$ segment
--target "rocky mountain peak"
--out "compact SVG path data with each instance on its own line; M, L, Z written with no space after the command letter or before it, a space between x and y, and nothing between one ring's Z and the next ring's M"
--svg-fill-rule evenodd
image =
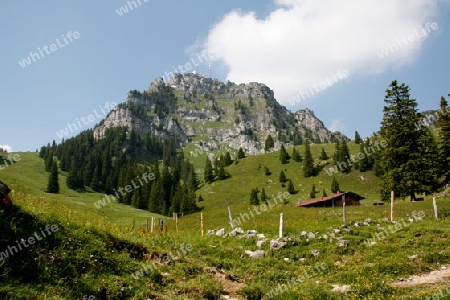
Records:
M283 143L286 146L300 143L306 138L314 143L329 142L347 137L329 131L310 109L303 109L293 113L277 102L271 89L262 83L253 82L246 84L237 84L228 81L224 83L219 80L192 73L187 74L175 74L166 82L161 78L156 78L150 85L147 92L131 91L128 95L126 102L118 106L94 131L95 137L101 137L108 127L123 126L134 129L141 133L150 133L155 136L166 137L176 137L181 146L192 143L206 151L210 151L224 147L229 147L237 149L241 147L249 154L264 153L264 143L269 133L275 140L275 150L279 149Z

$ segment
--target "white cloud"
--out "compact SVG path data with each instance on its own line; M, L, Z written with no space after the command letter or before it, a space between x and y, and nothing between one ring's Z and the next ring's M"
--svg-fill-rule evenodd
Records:
M254 12L244 13L240 11L232 11L211 28L204 45L205 49L214 53L216 59L222 61L228 68L227 79L236 83L258 81L266 84L273 89L278 100L284 104L289 104L289 99L333 76L338 70L347 69L351 76L376 74L412 63L420 52L422 44L428 36L433 34L433 30L429 30L426 36L404 45L401 39L417 32L423 35L421 26L432 21L437 12L437 0L411 0L406 3L402 0L274 0L277 8L264 19L259 19ZM382 49L388 49L389 54L381 58L379 54ZM397 43L398 50L391 50L386 46Z
M4 144L6 145L0 145L0 148L6 150L8 152L12 152L12 150L11 146Z
M335 132L338 131L342 133L343 132L346 130L346 126L344 124L342 120L338 119L334 119L328 127L328 128L331 132Z

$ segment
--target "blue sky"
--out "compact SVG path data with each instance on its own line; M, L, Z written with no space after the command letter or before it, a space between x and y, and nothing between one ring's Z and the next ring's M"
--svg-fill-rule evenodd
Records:
M422 110L437 108L440 96L450 94L449 71L450 20L445 18L450 12L450 2L435 0L411 0L406 7L403 1L312 0L188 1L175 0L155 1L135 0L136 6L131 11L129 4L124 0L67 2L51 0L43 2L6 0L2 2L0 13L0 34L2 41L0 52L0 70L1 110L0 145L9 145L13 151L32 151L53 140L60 141L57 133L69 124L93 114L90 122L80 123L79 130L91 128L100 120L108 104L123 102L129 89L145 90L156 77L162 77L179 65L183 65L204 50L213 53L212 76L221 80L230 80L236 83L255 81L263 82L274 90L276 98L289 109L311 108L327 127L340 130L352 138L356 129L364 137L378 130L382 115L384 92L391 80L396 79L409 85ZM349 76L340 78L333 84L324 84L339 72L348 71ZM40 48L44 55L35 61L29 57L30 52L38 53ZM195 69L198 73L207 74L207 64L202 64ZM115 11L125 6L129 10L121 16ZM315 92L306 97L297 97L310 89ZM18 63L28 58L31 63L23 67ZM379 55L382 49L388 52L382 59ZM411 41L401 40L412 34Z

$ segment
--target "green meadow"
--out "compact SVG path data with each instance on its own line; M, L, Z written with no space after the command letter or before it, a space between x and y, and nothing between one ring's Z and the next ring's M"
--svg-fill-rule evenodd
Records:
M15 205L12 215L7 217L0 213L0 253L50 224L58 225L58 231L49 237L2 259L0 263L0 299L80 299L84 296L93 296L97 299L219 299L224 295L239 299L422 299L446 288L447 282L396 288L392 283L415 275L424 274L450 264L450 197L445 193L425 197L425 201L411 202L407 199L396 199L394 217L398 222L397 229L377 239L381 232L393 225L390 221L390 205L372 206L373 202L379 201L379 180L371 171L362 173L355 169L349 174L335 174L341 190L355 192L365 197L360 206L347 206L347 230L343 226L342 208L297 208L295 204L309 199L312 185L316 186L318 198L324 190L329 196L332 177L323 170L316 177L304 178L302 171L302 162L291 161L283 166L278 159L278 151L247 157L228 167L229 179L201 185L197 193L203 197L201 212L173 219L112 202L98 210L93 204L105 196L88 190L80 194L66 188L64 172L59 174L60 194L49 194L45 192L48 177L38 153L19 153L22 160L0 171L0 179L13 189L11 196ZM277 179L281 170L293 181L296 192L283 202L257 214L249 203L250 189L264 189L271 203L278 194L287 191ZM243 231L256 230L268 239L259 249L256 244L258 237L226 236L207 235L208 230L218 230L224 228L227 233L231 231L228 214L229 207L235 219L245 215L239 226ZM269 248L270 240L278 238L280 213L284 214L283 248L274 251ZM197 150L197 157L192 157L200 180L207 153ZM317 162L322 147L332 157L334 144L310 145ZM152 232L147 231L147 224L153 217L155 221L163 220L165 225L162 233L157 226ZM250 258L246 251L265 250L265 256L261 258ZM334 285L350 285L350 290L344 293L332 291ZM437 198L440 220L434 218L432 196ZM349 147L353 155L359 151L359 146L350 142ZM363 222L371 218L370 225L354 226L353 222ZM195 151L195 146L188 146L184 155L190 159L190 151ZM419 212L425 214L421 220L415 218ZM303 146L296 146L303 157ZM333 167L331 158L325 167ZM265 175L264 167L268 168L271 174ZM203 236L201 229L201 215L203 219ZM376 244L369 246L370 240L375 240ZM338 244L345 239L345 245Z

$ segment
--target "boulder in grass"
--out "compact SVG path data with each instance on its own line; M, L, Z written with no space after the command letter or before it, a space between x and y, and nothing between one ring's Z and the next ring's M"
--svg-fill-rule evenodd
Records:
M219 230L215 233L216 235L217 236L224 236L225 234L225 229L223 228Z
M286 242L282 242L275 240L271 240L270 243L270 249L273 250L277 250L283 248L286 244Z
M267 252L263 250L257 250L253 251L249 250L245 250L245 253L251 258L262 258L266 256L267 254Z

